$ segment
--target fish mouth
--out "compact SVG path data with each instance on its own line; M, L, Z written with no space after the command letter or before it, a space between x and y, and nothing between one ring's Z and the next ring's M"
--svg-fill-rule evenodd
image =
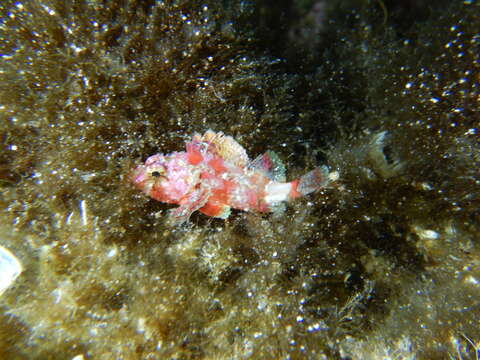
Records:
M156 182L150 175L150 171L147 166L143 165L139 165L133 171L131 175L131 181L134 186L140 190L146 195L151 196L153 188Z
M138 165L132 172L130 176L131 181L136 187L141 188L143 187L147 179L146 169L144 165Z

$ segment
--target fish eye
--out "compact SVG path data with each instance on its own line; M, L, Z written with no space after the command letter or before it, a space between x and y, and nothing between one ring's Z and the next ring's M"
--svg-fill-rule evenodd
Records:
M157 178L161 176L160 172L158 171L153 171L151 174L152 176Z

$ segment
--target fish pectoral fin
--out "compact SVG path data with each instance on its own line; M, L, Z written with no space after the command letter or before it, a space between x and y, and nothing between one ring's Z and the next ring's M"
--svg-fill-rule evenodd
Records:
M210 192L206 189L202 189L202 188L194 191L186 197L178 207L170 210L169 215L170 221L175 225L181 224L187 222L193 212L198 210L204 206L207 202L210 196Z
M169 210L169 219L173 226L174 225L180 225L184 223L188 222L189 219L193 211L192 210L191 212L189 208L183 206L179 206L179 207L172 209Z
M224 219L228 218L231 212L231 207L225 204L220 204L216 202L212 202L208 201L203 207L199 209L199 211L206 215L213 217Z

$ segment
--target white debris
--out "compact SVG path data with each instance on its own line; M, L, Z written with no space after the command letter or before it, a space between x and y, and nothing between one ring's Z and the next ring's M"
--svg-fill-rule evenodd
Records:
M85 226L88 224L88 217L87 208L87 204L85 200L81 200L80 203L80 209L82 221L82 225Z
M331 182L337 181L339 179L340 175L338 171L334 171L330 173L329 173L328 177Z
M22 271L22 266L19 260L7 249L0 245L0 295L12 284Z
M440 234L437 232L433 230L429 229L425 229L418 227L415 228L415 229L418 236L423 239L430 240L434 240L439 238Z

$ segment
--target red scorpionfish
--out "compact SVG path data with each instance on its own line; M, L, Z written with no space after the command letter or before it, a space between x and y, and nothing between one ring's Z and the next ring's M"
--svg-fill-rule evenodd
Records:
M186 144L186 151L172 153L167 155L157 154L149 157L145 162L134 170L132 178L133 184L147 195L158 201L180 205L171 211L172 220L176 223L187 222L191 214L197 210L209 216L225 219L229 216L231 208L262 213L274 211L280 203L306 195L326 186L332 178L326 168L316 168L298 179L285 183L285 168L276 154L269 151L250 162L244 148L231 137L209 129L204 135L196 134Z

